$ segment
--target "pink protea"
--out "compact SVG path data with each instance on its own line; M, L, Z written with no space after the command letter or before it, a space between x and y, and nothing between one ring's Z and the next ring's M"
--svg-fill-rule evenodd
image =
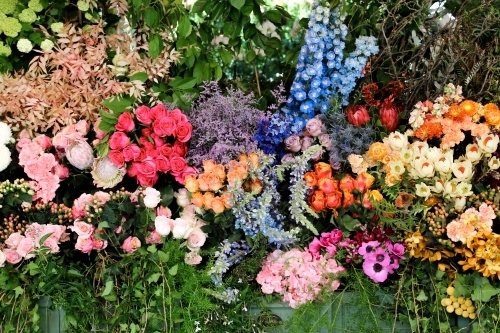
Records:
M65 149L66 157L70 163L77 168L83 170L91 167L94 161L93 150L91 146L87 142L83 140L76 140Z

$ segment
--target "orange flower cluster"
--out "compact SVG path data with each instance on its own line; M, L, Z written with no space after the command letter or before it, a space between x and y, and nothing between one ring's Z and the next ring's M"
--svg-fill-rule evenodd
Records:
M455 248L455 251L463 256L464 260L458 262L464 270L472 269L481 273L486 277L495 277L500 278L500 256L499 252L500 246L500 235L487 231L479 231L476 235L469 237L463 247Z
M262 189L262 182L257 179L249 179L249 167L259 167L259 156L256 152L249 155L243 154L239 156L239 161L231 160L226 166L219 164L212 160L207 160L203 162L203 173L187 176L185 180L185 187L191 194L191 202L196 206L200 208L211 209L214 213L219 214L232 207L231 200L231 195L227 190L227 185L232 186L242 186L248 191L260 193ZM220 192L220 196L215 194Z
M439 261L445 258L451 258L456 254L452 251L444 249L432 249L427 246L427 239L421 234L420 230L417 230L411 234L408 234L405 240L405 245L410 254L410 258L420 258L423 260L429 260L430 262ZM450 267L444 263L439 263L437 268L443 271L447 271Z
M347 175L339 181L333 178L332 173L332 169L330 165L323 162L319 162L314 165L314 171L308 172L303 176L307 184L314 189L309 198L309 204L314 211L318 213L325 209L329 209L333 210L342 207L346 208L351 204L359 201L354 198L353 190L357 190L363 194L363 205L368 208L372 208L370 198L378 201L382 200L382 196L377 190L368 191L376 179L366 172L358 175L355 180L351 175Z
M442 136L443 132L443 128L441 124L439 122L431 121L425 121L423 125L421 126L416 130L414 135L418 138L423 141L430 139L438 138Z

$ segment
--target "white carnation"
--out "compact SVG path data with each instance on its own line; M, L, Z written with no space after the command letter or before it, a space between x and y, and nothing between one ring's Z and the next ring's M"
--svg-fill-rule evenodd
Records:
M32 50L33 46L30 40L24 38L20 38L17 43L17 47L19 51L24 53L28 53Z
M11 162L11 153L9 149L4 145L0 145L0 171L2 171L6 169Z
M11 138L12 138L12 132L10 126L5 123L1 122L0 123L0 145L5 145L9 143Z

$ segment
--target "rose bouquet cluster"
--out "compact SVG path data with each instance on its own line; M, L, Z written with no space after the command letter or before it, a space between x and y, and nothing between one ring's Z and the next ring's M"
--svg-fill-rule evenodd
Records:
M320 238L315 237L308 247L309 251L315 258L319 258L322 252L326 252L327 256L347 263L358 264L362 263L364 273L377 283L383 282L400 266L400 261L405 259L404 255L405 249L403 244L392 241L388 236L394 234L391 229L382 230L379 226L371 229L364 227L350 238L345 236L341 230L335 229L330 232L322 233ZM340 249L344 250L339 252Z
M256 280L261 286L262 292L266 294L277 293L283 295L283 301L287 302L293 309L302 304L317 299L324 292L331 293L339 288L340 284L338 280L339 274L345 271L345 268L337 264L336 260L327 256L319 255L315 258L309 251L295 248L288 251L275 250L263 262L262 269L257 276Z
M169 111L162 103L153 107L141 106L135 109L134 113L124 112L115 118L111 115L102 114L108 122L114 123L114 128L108 131L109 137L107 141L109 148L108 157L115 166L121 168L126 167L128 176L137 178L138 183L142 186L154 186L158 180L161 173L168 173L175 177L176 181L183 184L186 176L195 172L194 168L188 166L185 158L187 153L187 143L191 137L192 127L186 116L178 109ZM100 120L96 130L98 140L105 140L97 143L101 144L106 143L106 132L101 129L110 129L100 124L110 124Z
M321 159L324 154L332 148L332 143L330 135L326 133L326 129L321 119L315 117L307 121L304 129L301 133L292 135L284 139L285 149L288 153L283 156L282 160L286 161L292 158L291 154L305 151L314 145L319 145L323 148L315 154L311 159L317 161Z
M371 200L382 201L382 196L378 190L370 190L375 180L373 176L366 172L359 174L356 179L349 175L345 175L340 181L333 178L331 165L323 162L319 162L314 165L314 171L308 172L303 176L308 186L312 188L308 201L311 207L314 211L319 213L325 209L335 210L341 207L346 208L350 205L359 201L353 192L355 190L362 194L362 203L365 208L372 209Z
M69 241L69 235L66 231L66 226L47 224L43 224L33 223L26 228L24 235L20 232L16 232L11 234L0 247L0 267L4 266L6 262L12 264L16 264L20 262L24 259L29 259L33 258L41 251L47 251L44 253L49 253L54 254L60 252L59 243Z

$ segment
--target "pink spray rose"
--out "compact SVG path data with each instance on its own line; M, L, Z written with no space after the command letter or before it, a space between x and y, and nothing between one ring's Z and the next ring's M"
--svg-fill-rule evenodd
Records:
M74 232L78 234L79 237L89 237L93 234L94 229L93 225L90 224L85 222L79 221L74 221L74 225L67 228L71 229Z
M130 253L132 253L136 251L141 245L141 243L139 239L136 237L130 236L123 242L122 247L122 248L125 252Z
M197 252L193 251L195 252L190 252L185 254L184 262L189 265L193 265L191 266L197 265L202 262L202 258Z
M296 152L300 151L301 147L301 143L300 138L298 135L293 135L285 139L284 144L285 142L285 149L289 151Z
M116 126L116 130L125 132L127 133L132 131L136 128L135 127L134 121L130 112L124 112L118 117Z
M90 236L86 235L87 236L79 236L75 245L75 249L79 250L84 253L88 253L92 250L94 246L92 238Z
M195 228L189 235L187 238L187 247L192 251L196 251L200 249L204 244L206 240L206 234L199 228Z
M146 244L161 244L162 242L162 236L156 231L152 231L146 238Z
M3 251L6 257L6 261L11 264L15 264L19 263L22 259L22 257L17 251L10 249L5 249Z

